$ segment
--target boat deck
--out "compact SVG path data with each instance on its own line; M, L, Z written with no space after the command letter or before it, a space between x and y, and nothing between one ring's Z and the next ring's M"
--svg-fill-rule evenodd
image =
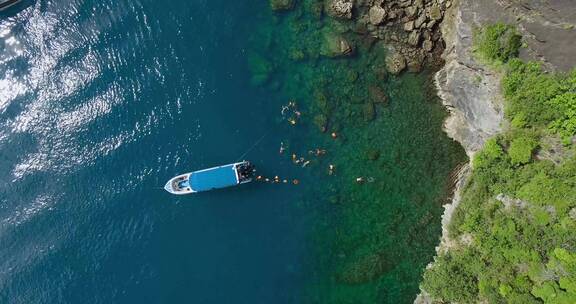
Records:
M236 185L238 184L238 179L235 168L235 164L218 167L195 172L192 173L189 178L189 183L193 190L197 192L204 191Z

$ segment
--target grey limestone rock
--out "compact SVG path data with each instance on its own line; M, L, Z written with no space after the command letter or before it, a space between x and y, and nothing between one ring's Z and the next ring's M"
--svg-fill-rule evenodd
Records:
M385 9L377 5L375 5L370 8L369 13L369 19L370 23L374 25L378 25L382 23L386 16L386 12Z
M354 0L329 0L328 3L327 11L331 16L339 18L347 19L351 19L352 17L352 11L354 4Z
M389 72L395 75L396 75L402 72L406 67L406 61L405 57L401 54L397 52L395 52L386 57L386 66Z

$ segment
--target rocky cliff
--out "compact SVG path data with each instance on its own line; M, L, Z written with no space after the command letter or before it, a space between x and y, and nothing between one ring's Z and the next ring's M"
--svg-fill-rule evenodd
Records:
M498 71L485 65L473 55L472 38L474 29L488 23L503 22L515 25L523 36L524 46L521 52L521 58L527 60L538 60L549 70L567 71L576 64L576 56L573 52L576 42L576 8L571 5L571 1L561 0L546 2L531 0L524 1L498 0L483 1L467 0L457 0L445 14L441 29L446 46L442 56L445 60L445 65L436 75L435 80L439 95L451 114L445 123L445 130L449 136L461 143L470 157L481 148L486 140L500 132L506 123L503 118L503 98L500 91L501 76ZM446 251L462 240L450 240L447 229L453 213L460 201L460 191L471 171L469 164L459 171L458 180L452 202L446 206L442 221L442 235L440 244L437 248L437 252ZM420 304L433 302L424 292L414 302Z

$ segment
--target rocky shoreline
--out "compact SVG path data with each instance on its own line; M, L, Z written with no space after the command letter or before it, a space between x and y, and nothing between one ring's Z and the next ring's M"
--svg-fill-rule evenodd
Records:
M473 29L487 23L502 22L516 25L524 37L525 47L520 54L523 59L540 61L549 70L567 71L575 62L575 58L562 52L566 48L573 49L575 42L574 24L570 22L570 12L560 13L553 7L548 7L536 1L531 1L522 5L504 0L490 1L456 0L446 14L441 26L442 36L446 43L446 49L442 56L445 61L445 66L436 73L435 82L440 98L451 114L445 122L445 132L461 144L470 158L481 148L487 139L501 132L506 125L503 115L503 98L500 90L501 72L482 63L475 58L472 45ZM458 178L451 203L444 206L445 211L442 217L442 234L440 243L436 250L438 254L466 242L466 240L453 240L448 237L448 228L454 211L459 205L461 191L472 171L469 163L458 172ZM435 302L423 290L413 303L422 304ZM534 32L561 38L554 41L546 41L541 37L534 36ZM561 7L568 1L558 1L555 5Z
M348 24L351 31L357 34L370 37L375 40L384 41L387 46L389 53L386 59L386 65L389 72L396 75L406 70L410 72L419 72L425 67L441 68L442 64L441 55L445 48L440 28L446 10L452 6L452 0L395 0L391 1L377 0L327 0L317 2L319 15L325 14L330 17ZM330 52L331 57L344 56L353 54L354 45L342 37L338 37L341 39L335 43L334 52ZM293 9L295 5L295 0L270 0L271 8L276 11L284 11Z
M360 34L366 34L384 41L389 49L390 53L386 61L388 70L393 74L398 74L406 69L411 72L420 72L424 66L440 66L439 58L444 49L444 44L439 26L444 17L444 13L451 5L451 1L441 0L400 0L394 1L372 0L329 0L326 5L326 11L329 16L341 19L355 19L354 31Z

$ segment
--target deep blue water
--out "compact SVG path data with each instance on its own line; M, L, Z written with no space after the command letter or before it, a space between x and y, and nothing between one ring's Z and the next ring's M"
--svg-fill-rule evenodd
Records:
M251 86L246 54L251 34L259 24L259 15L268 10L267 1L192 0L188 1L94 1L41 0L27 1L0 15L0 303L295 303L305 274L307 216L296 205L302 186L251 184L236 188L185 197L173 197L159 188L175 174L234 161L264 134L269 134L248 156L264 174L305 178L276 152L285 130L278 123L278 106L284 96Z

